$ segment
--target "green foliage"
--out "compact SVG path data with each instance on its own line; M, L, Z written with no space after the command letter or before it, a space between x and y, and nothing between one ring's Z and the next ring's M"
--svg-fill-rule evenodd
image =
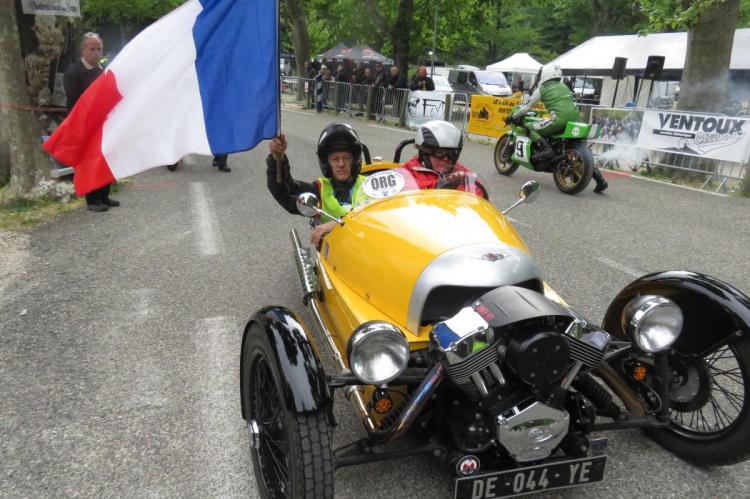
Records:
M109 22L122 25L132 26L145 24L156 20L183 3L185 0L82 0L82 10L87 25L94 26Z
M686 29L695 24L700 17L701 13L715 1L722 1L720 0L696 0L688 3L687 6L680 0L641 0L641 5L644 12L649 17L650 29L657 32L671 30L681 30Z
M414 0L414 13L409 32L410 40L409 61L414 65L420 60L429 60L429 53L432 49L434 19L436 7L438 11L437 35L435 42L436 59L451 64L465 63L483 66L518 52L528 52L542 62L548 61L591 37L603 34L621 34L634 33L646 23L646 17L640 12L638 0L463 0L459 2L450 0ZM388 56L394 55L391 39L399 2L391 0L304 0L313 57L339 42L352 46L366 44Z

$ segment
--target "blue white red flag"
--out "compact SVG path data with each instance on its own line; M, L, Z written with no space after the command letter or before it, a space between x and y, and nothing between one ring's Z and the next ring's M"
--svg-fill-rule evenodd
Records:
M73 166L76 192L81 195L120 179L157 166L175 163L188 153L215 154L238 152L252 148L262 140L274 137L279 131L279 71L277 2L272 0L190 0L147 28L125 46L104 72L81 96L69 115L44 145L45 149L61 163Z

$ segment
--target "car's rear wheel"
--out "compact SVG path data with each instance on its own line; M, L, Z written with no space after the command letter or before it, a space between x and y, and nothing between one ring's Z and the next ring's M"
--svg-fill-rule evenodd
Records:
M247 390L248 401L247 418L254 472L261 497L276 499L305 499L330 498L334 497L333 470L330 433L326 415L322 411L302 414L287 410L282 393L280 373L267 337L256 324L248 333L243 354L243 385Z

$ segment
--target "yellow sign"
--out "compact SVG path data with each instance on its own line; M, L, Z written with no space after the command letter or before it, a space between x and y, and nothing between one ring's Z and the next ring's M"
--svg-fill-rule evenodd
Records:
M510 114L511 110L522 101L518 98L475 95L471 97L471 111L468 126L468 132L498 138L508 129L505 119ZM543 104L539 103L532 108L541 115L546 115L546 110Z

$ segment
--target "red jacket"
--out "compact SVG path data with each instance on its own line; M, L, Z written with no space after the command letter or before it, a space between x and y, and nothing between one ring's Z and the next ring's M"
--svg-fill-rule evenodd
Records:
M437 188L437 184L441 177L440 174L431 169L424 167L421 162L418 155L416 155L408 161L400 166L409 171L418 185L420 189L432 189ZM474 193L488 199L489 197L486 189L477 177L476 185L477 189ZM452 172L464 172L468 174L475 174L472 170L457 161ZM462 184L456 187L457 190L466 191L466 185Z

